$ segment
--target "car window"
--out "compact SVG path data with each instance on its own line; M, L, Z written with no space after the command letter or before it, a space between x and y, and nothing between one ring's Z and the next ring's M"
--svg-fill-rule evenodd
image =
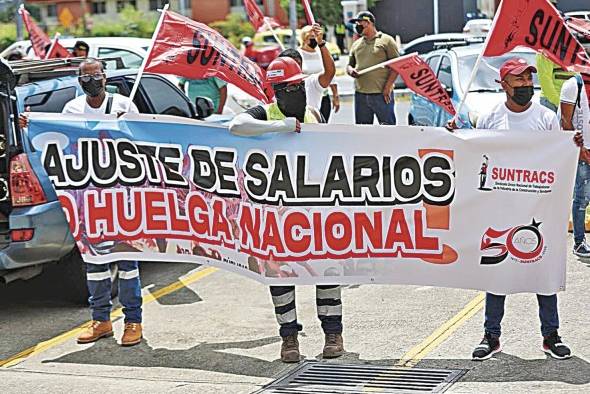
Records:
M29 96L24 99L24 104L25 108L30 107L32 112L47 112L60 113L67 102L68 102L76 97L76 87L69 87L67 88L41 93Z
M426 62L433 71L435 72L437 71L437 67L441 56L439 55L435 55L437 56L432 56L426 60Z
M262 37L263 42L266 43L276 44L277 42L274 37L273 35L266 35ZM283 44L288 45L290 44L291 35L282 35L282 38L280 35L279 38L283 40Z
M120 57L122 61L126 68L138 68L142 65L143 58L137 54L133 52L123 49L114 48L100 47L98 50L98 57Z
M452 81L451 62L449 56L443 56L440 64L437 77L441 83L447 87L453 87Z
M156 114L164 114L188 117L192 117L192 113L190 105L187 98L182 93L167 82L158 78L144 76L141 80L141 85L153 107Z

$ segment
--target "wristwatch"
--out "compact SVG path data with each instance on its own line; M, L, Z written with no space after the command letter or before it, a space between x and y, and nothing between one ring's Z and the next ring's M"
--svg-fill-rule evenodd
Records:
M325 46L326 45L326 41L325 40L320 43L318 43L318 47L321 48Z

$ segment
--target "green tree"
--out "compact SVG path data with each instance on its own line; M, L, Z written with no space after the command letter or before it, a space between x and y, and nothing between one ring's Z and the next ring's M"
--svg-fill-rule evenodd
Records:
M342 22L343 9L340 0L313 0L311 6L315 19L320 21L325 25L334 25ZM305 16L301 2L302 1L297 0L297 11L299 19L304 18ZM280 0L281 7L288 13L290 0ZM379 0L367 0L367 4L369 8L374 6Z
M241 39L245 36L253 37L255 32L251 24L239 14L235 13L232 13L227 16L225 20L214 22L210 24L210 27L216 30L231 42L235 47L239 48Z

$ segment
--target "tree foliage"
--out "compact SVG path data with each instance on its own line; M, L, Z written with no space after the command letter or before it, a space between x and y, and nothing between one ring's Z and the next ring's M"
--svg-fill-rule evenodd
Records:
M343 9L340 0L312 0L310 2L316 21L320 22L325 25L334 25L342 23ZM305 16L300 0L297 0L297 8L298 18L304 18ZM290 0L280 0L281 7L288 13ZM374 6L379 0L367 0L367 4L369 8Z
M227 16L225 20L213 22L209 26L216 30L231 42L235 47L239 48L240 46L241 39L246 36L252 37L255 33L254 29L250 23L239 14L235 13L232 13Z

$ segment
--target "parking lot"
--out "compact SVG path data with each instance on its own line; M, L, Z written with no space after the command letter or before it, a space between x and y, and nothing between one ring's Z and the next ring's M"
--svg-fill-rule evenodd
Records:
M56 272L41 276L29 282L16 282L0 289L0 377L4 393L21 393L45 391L55 393L87 392L150 392L247 393L257 390L294 366L281 363L279 357L280 342L268 292L265 286L231 273L190 264L146 263L141 266L144 297L145 340L134 348L121 348L116 341L122 331L121 311L115 307L115 336L89 345L76 345L75 338L89 317L87 308L59 301L59 285L50 279ZM504 321L503 352L483 363L470 361L471 349L482 338L483 296L478 291L410 286L349 286L343 291L345 357L329 362L465 370L465 374L448 392L503 392L584 393L590 390L590 347L587 285L590 281L590 264L579 261L570 255L568 262L568 288L560 295L561 335L573 350L574 358L563 361L548 360L542 352L535 296L528 294L515 295L508 298ZM302 286L298 292L299 317L305 328L300 340L302 353L308 360L320 357L323 338L315 313L312 286Z

